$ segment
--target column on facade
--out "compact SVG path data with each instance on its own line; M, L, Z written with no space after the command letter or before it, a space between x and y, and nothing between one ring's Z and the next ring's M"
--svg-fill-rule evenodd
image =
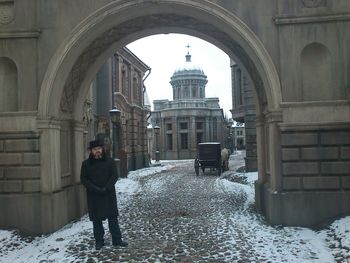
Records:
M129 93L130 97L129 98L129 102L134 103L135 103L134 85L134 72L135 74L134 68L131 64L129 67Z
M166 159L166 152L167 148L166 139L166 120L167 119L163 118L161 120L160 138L159 136L160 142L159 141L160 145L160 158L162 159Z
M190 154L194 159L197 149L197 142L196 125L196 118L195 116L191 116L190 119L190 135L189 133L190 139Z
M211 132L210 127L210 119L211 118L207 117L205 119L205 125L204 140L206 142L210 141L211 135L210 137Z
M177 158L178 160L179 156L179 149L178 138L179 134L178 129L178 119L175 115L175 117L172 117L172 121L173 125L172 129L173 133L173 151L176 152L176 157L173 154L173 158Z
M131 94L132 87L131 82L132 84L132 67L129 63L127 66L127 81L128 79L127 83L128 85L126 89L127 94L125 94L129 101L131 102L132 98Z

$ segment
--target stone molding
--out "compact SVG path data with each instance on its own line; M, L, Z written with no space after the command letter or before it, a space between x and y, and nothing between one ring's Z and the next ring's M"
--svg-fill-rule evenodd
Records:
M302 3L305 8L316 8L326 6L327 4L326 0L301 0Z
M266 113L265 117L267 122L270 123L279 123L283 121L283 116L282 111L278 111L280 110L276 111L271 111L267 113Z
M279 125L280 129L284 132L289 131L305 131L334 130L350 130L350 123L348 122L325 122L323 123L280 123Z
M283 110L283 119L285 123L303 123L308 124L313 123L348 122L350 115L350 100L335 100L333 101L326 101L304 102L282 103L281 102L280 106Z
M0 113L0 133L12 133L16 134L18 133L32 131L36 131L36 124L37 112L33 111L28 111L30 112L4 112Z
M13 39L20 38L39 38L41 33L42 32L38 29L2 29L0 33L0 39L6 39L15 38Z
M297 24L318 23L335 22L342 21L346 21L350 20L350 14L330 14L328 15L320 15L314 16L316 15L310 16L278 16L273 19L275 24L281 26L286 25Z

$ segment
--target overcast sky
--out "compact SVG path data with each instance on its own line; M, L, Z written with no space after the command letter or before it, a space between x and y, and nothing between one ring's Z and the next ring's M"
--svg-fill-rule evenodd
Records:
M225 113L230 117L229 111L232 107L230 61L228 55L215 46L201 39L187 35L177 34L163 34L159 35L155 35L140 39L127 45L130 50L146 64L151 68L151 73L146 80L145 83L153 110L153 100L162 99L167 99L172 100L172 88L169 82L175 70L182 68L185 64L185 56L188 50L186 46L189 44L190 46L189 50L193 64L197 65L202 68L208 79L206 87L206 97L219 97L220 101L220 107L223 108Z

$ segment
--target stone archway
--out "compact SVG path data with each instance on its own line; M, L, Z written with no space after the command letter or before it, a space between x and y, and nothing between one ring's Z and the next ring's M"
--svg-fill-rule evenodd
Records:
M43 233L51 231L84 211L83 199L80 198L82 191L79 185L79 175L80 165L83 155L83 132L81 118L83 103L88 84L103 62L117 49L138 38L152 34L159 33L180 32L200 37L220 47L238 62L248 73L255 85L259 100L265 112L262 116L273 113L278 115L281 98L279 77L270 56L258 38L239 18L208 1L158 1L156 6L147 1L129 1L123 5L113 3L97 11L88 17L73 30L70 35L60 46L52 58L45 75L41 88L38 113L38 126L41 132L41 188L44 193L55 195L62 191L61 164L61 154L60 146L62 142L61 130L62 126L70 126L74 144L70 150L73 158L72 181L75 186L73 192L78 198L78 203L74 204L76 212L69 215L61 216L55 221L48 221ZM265 142L269 141L273 145L270 149L278 148L278 141L265 140L264 128L258 136L260 152L265 152ZM271 172L271 177L280 176L279 172L278 151L268 160L277 167ZM61 198L56 197L51 209L54 215L63 206ZM266 181L264 169L266 161L261 154L260 180L262 183ZM278 138L275 120L270 123L271 138ZM69 199L74 196L63 195ZM262 126L266 125L264 118Z

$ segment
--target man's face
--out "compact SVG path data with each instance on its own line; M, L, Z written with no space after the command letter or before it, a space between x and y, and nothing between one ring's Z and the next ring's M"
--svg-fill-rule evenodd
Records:
M91 152L93 156L95 159L99 159L103 157L102 156L103 148L100 146L96 146L98 147L93 147L91 150Z

